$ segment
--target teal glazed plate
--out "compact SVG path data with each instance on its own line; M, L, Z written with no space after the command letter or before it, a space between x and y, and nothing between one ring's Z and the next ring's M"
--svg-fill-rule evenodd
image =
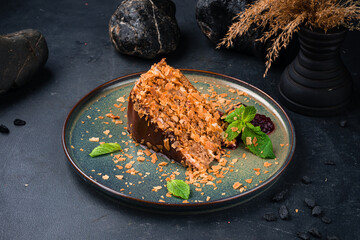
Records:
M276 182L291 161L295 148L295 134L293 126L285 111L267 94L253 86L238 79L220 74L197 70L181 70L200 92L209 95L215 91L219 97L218 101L224 109L235 103L241 102L249 106L255 106L257 113L265 115L275 123L275 130L268 135L272 141L276 159L262 159L252 154L241 144L234 150L226 149L227 154L226 158L228 170L224 177L219 177L207 183L190 184L191 193L188 201L169 195L165 184L171 175L177 179L186 180L185 169L181 164L174 162L159 154L155 154L144 147L132 141L126 129L127 123L127 99L135 81L139 78L142 73L135 73L115 79L96 88L80 100L70 112L63 126L62 143L66 155L76 172L89 184L128 206L154 211L160 211L170 213L196 213L213 211L232 207L249 200L263 192ZM109 143L118 142L124 151L92 158L88 154L102 142Z

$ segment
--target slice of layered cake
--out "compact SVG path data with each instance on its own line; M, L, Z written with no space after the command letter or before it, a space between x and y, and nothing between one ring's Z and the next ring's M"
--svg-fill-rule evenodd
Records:
M128 130L135 141L165 155L169 158L182 163L187 166L199 169L206 169L212 161L220 158L223 135L222 123L220 119L220 115L211 102L204 98L200 93L179 70L171 67L163 59L158 63L153 65L149 71L141 75L139 80L137 80L130 94L127 114L128 118Z

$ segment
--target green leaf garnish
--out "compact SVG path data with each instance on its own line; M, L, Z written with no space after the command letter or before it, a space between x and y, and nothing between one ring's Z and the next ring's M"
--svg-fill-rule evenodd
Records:
M273 152L273 148L271 140L264 132L262 132L259 126L255 127L250 123L254 118L256 114L256 110L254 106L250 106L244 107L243 105L236 109L226 116L224 120L229 123L228 127L225 131L227 140L231 141L237 137L242 134L241 138L244 143L249 150L256 155L262 158L274 158L276 157Z
M245 108L242 104L241 106L228 114L225 119L226 122L231 123L237 120L241 120L242 118L243 113L245 109Z
M240 121L242 120L237 120L228 125L228 127L225 132L226 132L228 141L231 141L237 137L241 132L243 127L244 127L242 122Z
M262 158L274 158L276 157L273 152L273 148L272 143L269 137L263 132L262 132L260 126L254 127L251 123L247 123L241 136L242 140L251 152L258 156Z
M242 119L245 123L250 122L253 120L256 114L256 110L255 107L251 106L247 106L247 108L246 106L242 115Z
M95 157L106 154L121 150L121 146L117 143L104 143L94 148L90 154L88 154L92 157Z
M184 182L183 180L178 180L174 179L168 182L167 183L167 188L170 193L177 197L183 198L184 199L188 199L190 194L190 189L189 185Z

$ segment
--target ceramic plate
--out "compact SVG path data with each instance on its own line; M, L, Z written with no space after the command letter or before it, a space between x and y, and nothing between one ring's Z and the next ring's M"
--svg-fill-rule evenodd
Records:
M155 164L151 162L151 158L145 154L142 146L132 142L126 129L127 121L126 116L127 98L135 82L139 77L141 73L136 73L115 79L96 88L79 101L68 115L63 128L63 147L71 164L80 175L84 179L93 186L121 202L131 206L151 210L182 213L187 213L203 211L212 211L231 207L250 199L264 191L274 183L290 162L295 148L295 135L292 123L284 111L270 96L249 84L235 78L219 74L196 70L181 70L200 92L208 93L209 86L224 97L224 105L232 99L232 103L239 102L255 107L259 113L270 117L275 124L275 129L270 135L277 158L264 160L252 154L241 145L235 150L228 150L228 163L234 161L225 177L216 179L212 182L217 186L207 184L191 185L191 194L187 203L181 199L167 195L166 180L173 172L177 172L176 179L185 179L185 168L181 165L170 161L157 153L158 160ZM100 143L88 141L92 138L99 138L99 142L118 142L125 151L92 158L88 155ZM106 116L109 112L121 117L116 124ZM236 181L243 185L235 190L233 186ZM158 163L167 162L167 166L159 167ZM113 156L121 153L120 161ZM141 162L136 160L140 157L146 158ZM245 92L246 96L238 93Z

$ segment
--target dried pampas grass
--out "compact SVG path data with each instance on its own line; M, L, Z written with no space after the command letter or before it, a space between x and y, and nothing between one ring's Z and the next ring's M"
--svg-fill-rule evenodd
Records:
M294 33L303 25L311 29L321 29L325 31L342 26L351 30L360 30L360 23L354 26L353 21L360 20L360 5L359 1L342 0L259 0L234 18L234 22L230 27L226 35L218 45L217 48L222 46L231 47L235 38L244 34L251 28L255 28L270 29L265 31L258 41L264 42L271 39L271 46L267 49L266 62L266 68L264 76L266 76L272 64L278 57L280 50L287 47Z

